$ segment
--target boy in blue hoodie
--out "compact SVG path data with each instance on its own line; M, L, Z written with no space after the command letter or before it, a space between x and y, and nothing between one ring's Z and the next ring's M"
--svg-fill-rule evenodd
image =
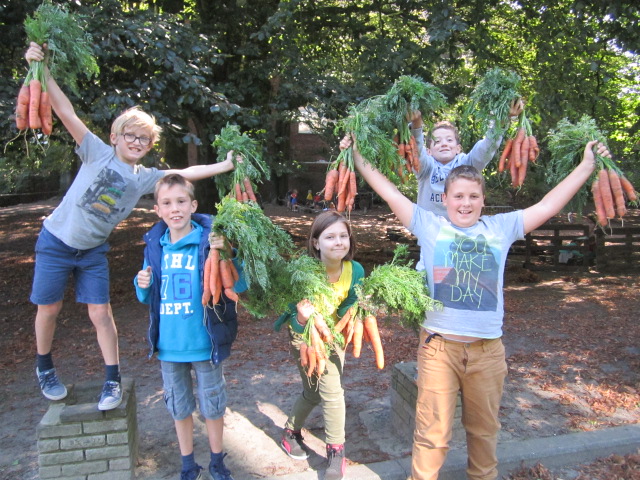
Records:
M156 185L154 209L161 219L145 236L144 264L134 281L138 300L150 305L150 324L148 332L151 349L150 356L158 351L164 386L164 400L174 420L182 461L181 480L195 480L203 478L201 473L202 467L195 463L193 441L193 414L195 407L191 370L195 372L200 411L205 418L211 453L209 472L214 480L233 480L230 472L223 463L222 441L225 409L227 401L222 361L230 355L231 345L237 334L236 303L222 294L217 306L202 305L204 263L211 248L229 249L226 239L220 236L209 237L212 221L209 215L196 214L197 202L194 197L193 185L177 173L163 177ZM241 266L234 261L240 277L233 288L238 293L247 289Z

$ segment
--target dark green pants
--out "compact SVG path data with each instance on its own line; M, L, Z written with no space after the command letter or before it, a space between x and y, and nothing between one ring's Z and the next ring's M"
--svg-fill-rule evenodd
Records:
M295 402L286 423L285 427L297 431L303 427L305 421L315 406L321 405L325 427L325 442L329 444L345 444L345 400L342 380L344 361L344 353L342 349L332 352L326 364L325 372L319 379L315 374L310 377L306 376L306 369L301 366L300 359L300 345L303 341L301 335L290 332L291 336L291 352L295 359L302 380L303 390Z

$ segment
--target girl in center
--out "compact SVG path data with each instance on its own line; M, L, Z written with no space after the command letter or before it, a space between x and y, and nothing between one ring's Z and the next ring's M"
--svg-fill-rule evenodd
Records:
M293 406L284 428L281 445L284 450L291 458L302 460L308 458L308 450L303 441L301 430L305 421L315 406L321 404L325 428L325 436L327 459L325 480L341 480L344 476L346 467L345 448L345 400L342 382L345 353L343 348L339 346L332 351L326 363L324 374L319 377L315 374L309 377L300 360L300 346L303 341L302 335L305 325L316 309L308 299L303 299L282 315L275 323L276 332L286 322L289 327L291 352L295 359L302 381L303 389ZM361 264L353 260L356 247L350 224L342 215L334 211L327 211L317 216L311 227L308 240L308 253L322 262L325 266L328 279L337 294L335 307L332 313L333 321L337 322L358 299L354 288L364 278L364 270Z

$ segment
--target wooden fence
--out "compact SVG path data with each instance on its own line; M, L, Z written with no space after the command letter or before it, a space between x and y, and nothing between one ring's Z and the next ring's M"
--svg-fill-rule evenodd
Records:
M640 226L621 227L606 228L604 232L598 228L595 233L595 241L596 265L599 270L612 269L638 269L640 266Z
M524 244L525 254L525 267L530 269L576 267L587 268L594 254L592 250L593 242L589 234L590 226L583 224L545 224L526 235ZM533 259L538 260L534 263Z

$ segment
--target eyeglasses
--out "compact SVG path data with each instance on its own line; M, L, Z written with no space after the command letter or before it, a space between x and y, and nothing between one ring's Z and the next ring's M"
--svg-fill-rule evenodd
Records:
M138 140L141 146L148 146L151 142L151 138L146 136L137 136L131 133L123 133L125 134L121 134L127 143L133 143L137 140Z

